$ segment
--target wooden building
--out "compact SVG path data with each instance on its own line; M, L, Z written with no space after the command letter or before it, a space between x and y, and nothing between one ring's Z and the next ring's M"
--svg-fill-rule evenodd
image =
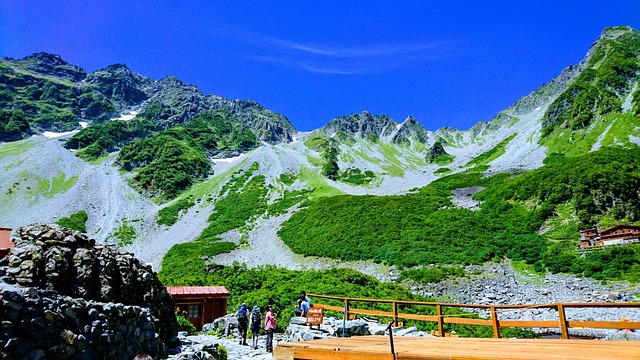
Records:
M10 249L14 247L14 243L11 241L10 236L12 229L10 228L4 228L0 227L0 259L5 257L9 253Z
M194 325L197 330L202 330L202 325L210 323L217 318L227 315L227 301L229 294L228 290L223 286L176 286L167 288L173 299L174 307L186 313L189 321Z
M596 241L599 236L598 230L595 226L594 228L584 229L585 230L580 230L580 247L583 248L594 246Z
M602 231L599 235L600 235L596 245L601 246L616 245L620 245L629 243L638 242L640 237L640 227L632 225L626 224L618 225Z

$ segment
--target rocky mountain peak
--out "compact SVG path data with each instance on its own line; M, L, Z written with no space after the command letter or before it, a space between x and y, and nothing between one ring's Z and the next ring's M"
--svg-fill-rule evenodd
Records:
M412 115L408 115L407 117L402 124L403 125L412 125L417 124L419 125L418 121Z
M153 80L136 73L131 70L124 64L114 64L89 74L85 79L85 82L97 86L99 91L108 98L121 106L122 108L136 105L144 101L149 98L152 88Z
M393 135L392 140L393 143L403 143L410 142L412 139L421 143L426 143L430 137L430 133L410 114L399 127L397 132Z
M86 72L81 68L70 64L61 58L61 56L44 52L40 52L15 61L15 64L25 69L26 70L45 75L62 78L74 81L80 81L86 77Z
M334 134L341 131L353 136L357 135L363 138L368 138L374 140L381 136L389 136L398 124L387 115L373 115L369 112L365 110L357 114L352 114L335 118L328 122L322 129L326 134Z
M363 110L358 114L360 121L366 121L372 119L373 119L373 115L368 111L367 110Z
M627 25L623 25L621 26L611 27L607 27L603 30L598 38L597 42L603 39L614 39L624 34L631 33L638 33L638 31Z
M199 92L199 91L195 85L188 84L174 75L169 75L161 79L156 82L156 86L160 88L175 87L192 87Z

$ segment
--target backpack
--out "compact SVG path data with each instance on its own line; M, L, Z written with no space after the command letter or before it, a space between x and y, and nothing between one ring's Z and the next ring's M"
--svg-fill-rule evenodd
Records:
M255 311L252 315L251 324L251 328L254 329L259 329L261 326L261 314L256 312Z
M237 318L239 320L246 321L247 316L246 312L246 306L242 304L238 307Z

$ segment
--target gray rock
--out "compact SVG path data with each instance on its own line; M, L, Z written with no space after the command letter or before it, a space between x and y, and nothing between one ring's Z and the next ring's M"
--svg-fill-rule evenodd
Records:
M344 327L345 333L351 335L349 336L368 335L369 333L369 324L365 320L359 319L354 320L346 321ZM344 324L340 323L336 328L336 333L342 334L343 325Z
M291 320L290 324L297 325L306 325L306 318L304 317L292 317Z
M397 332L394 328L394 335L401 336L405 336L414 333L415 333L419 330L414 326L411 327L397 330Z

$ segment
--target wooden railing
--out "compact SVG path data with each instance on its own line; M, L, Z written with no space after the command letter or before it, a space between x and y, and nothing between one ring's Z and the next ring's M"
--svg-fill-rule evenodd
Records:
M455 304L450 303L371 299L351 298L311 294L307 295L313 298L328 299L341 301L344 306L338 306L314 303L313 307L320 307L326 310L344 313L348 319L352 314L392 318L397 326L399 319L413 320L437 323L438 334L444 335L444 324L462 324L486 326L493 327L494 338L500 338L500 327L517 328L560 328L563 340L569 338L568 328L626 329L633 330L640 329L640 321L580 321L567 319L564 309L571 308L633 308L638 309L638 318L640 318L640 303L619 302L615 303L566 303L519 305ZM499 320L498 315L498 310L537 309L555 309L558 313L558 320ZM464 318L459 315L444 315L442 310L446 308L488 309L491 315L491 319ZM420 306L435 307L435 315L426 315L403 313L399 312L398 305L411 306ZM359 309L350 306L355 302L391 304L391 311Z

